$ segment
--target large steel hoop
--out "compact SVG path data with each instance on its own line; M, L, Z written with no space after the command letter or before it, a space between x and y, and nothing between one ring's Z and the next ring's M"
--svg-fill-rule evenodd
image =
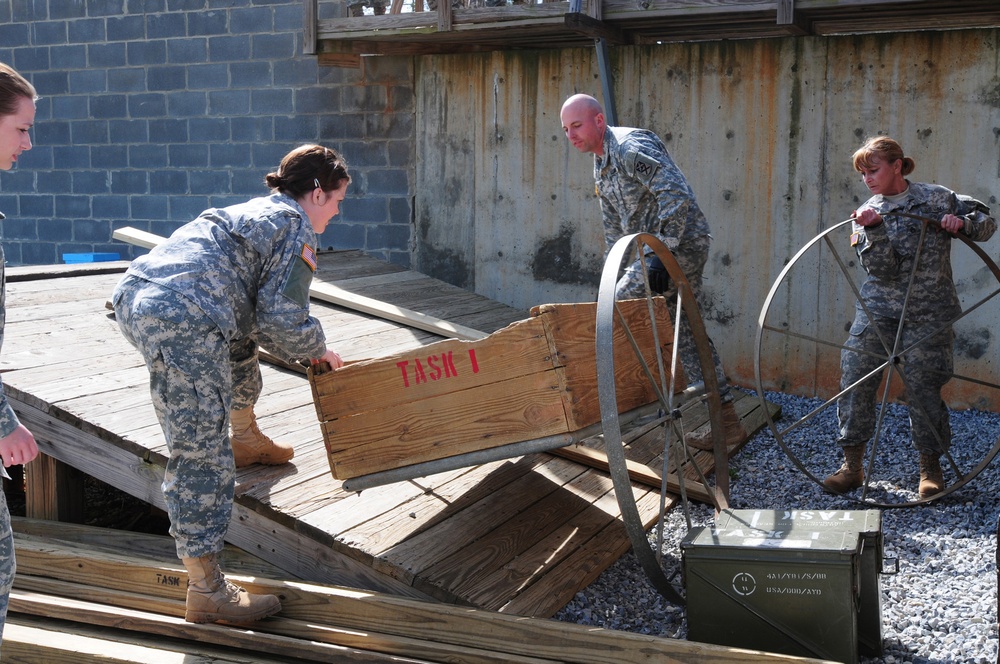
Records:
M665 572L662 563L662 533L666 496L666 477L673 471L679 479L681 496L687 512L684 472L675 472L684 464L713 495L716 509L728 507L728 453L724 440L719 389L707 333L688 281L674 257L660 240L653 235L641 233L620 238L610 250L603 269L599 293L595 334L598 392L605 446L615 493L634 553L654 587L669 601L682 606L685 600ZM694 339L704 380L704 398L707 404L714 446L713 455L716 484L711 488L683 441L679 394L687 386L674 384L679 362L676 342L679 316L671 320L666 300L651 291L644 260L642 264L646 318L631 323L623 313L615 292L621 270L639 257L651 252L660 258L678 292L674 316L686 315ZM651 545L647 533L650 519L641 517L630 477L623 436L619 394L635 386L619 383L627 378L616 374L616 354L624 353L631 353L643 368L642 373L659 402L658 436L661 450L655 462L664 479L660 489L659 509L655 515L657 526L656 552ZM643 347L635 341L641 335L653 342ZM669 345L669 358L665 359L663 351Z
M758 320L754 371L758 397L763 404L767 390L790 392L816 399L803 416L789 420L785 411L781 427L765 412L771 433L794 465L820 486L825 476L837 469L842 458L837 439L837 401L863 388L876 391L874 432L866 448L863 486L842 495L848 500L879 508L909 507L938 500L964 487L992 462L1000 450L998 435L953 435L940 461L945 477L944 491L922 498L917 491L918 453L911 447L905 410L907 358L939 340L938 334L953 333L958 340L979 339L983 342L973 349L967 341L955 346L963 350L951 372L929 371L945 381L944 398L952 412L957 408L996 410L1000 400L1000 369L995 362L975 356L989 347L991 322L1000 314L1000 268L978 244L960 233L951 244L952 264L961 266L963 275L957 282L962 312L906 346L902 343L914 280L911 273L903 313L893 338L881 336L883 353L869 355L876 368L850 385L841 385L840 361L864 276L852 249L842 250L852 219L832 225L804 245L781 271L769 291ZM923 256L925 234L944 232L934 220L906 213L893 213L913 223L915 232L921 233L913 261L914 268ZM808 282L815 290L812 302L804 302L797 286ZM812 375L811 382L790 380L793 375ZM913 405L918 420L927 414L917 404Z

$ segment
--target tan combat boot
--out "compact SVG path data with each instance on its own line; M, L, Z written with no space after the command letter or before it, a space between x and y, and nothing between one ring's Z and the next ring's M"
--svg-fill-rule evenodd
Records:
M285 463L294 457L294 449L289 445L275 442L261 432L257 425L253 407L249 407L241 410L232 410L231 415L230 436L236 467L241 468L256 463L267 465L277 465Z
M253 622L277 613L281 608L280 602L276 596L252 594L224 579L215 554L196 558L181 558L188 573L185 620L194 623L224 622L238 624Z
M722 420L724 431L726 448L731 448L741 443L748 438L748 434L743 426L742 422L732 402L722 403ZM685 435L685 441L689 447L702 450L712 450L714 446L711 428L703 432L691 432Z
M859 487L864 483L864 465L865 445L860 445L843 447L845 460L838 470L823 480L823 486L829 491L840 494Z
M922 453L920 456L920 471L919 494L921 498L927 498L943 491L945 487L942 470L939 460L937 456Z

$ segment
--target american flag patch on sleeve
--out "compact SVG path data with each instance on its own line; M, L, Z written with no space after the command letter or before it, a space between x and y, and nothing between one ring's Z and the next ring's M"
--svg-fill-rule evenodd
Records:
M307 244L304 243L301 257L310 267L315 272L317 268L317 261L314 249Z

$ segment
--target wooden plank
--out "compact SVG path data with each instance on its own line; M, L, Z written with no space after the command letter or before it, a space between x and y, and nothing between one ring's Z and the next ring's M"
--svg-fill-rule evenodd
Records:
M609 462L605 452L583 446L577 445L554 449L551 453L587 466L609 472ZM626 459L627 471L630 479L659 490L662 485L662 477L657 471L646 465ZM706 504L714 504L714 496L701 485L688 482L685 487L688 497ZM679 481L675 474L669 474L667 480L667 490L679 495L680 491Z
M400 658L402 654L390 658L384 654L333 643L342 630L322 630L292 623L284 631L328 637L324 640L300 638L298 634L290 636L217 625L188 623L183 618L184 604L182 600L160 600L122 591L112 591L100 586L80 586L72 589L74 594L93 598L98 601L71 599L20 589L26 587L43 588L50 593L57 588L39 579L19 579L10 597L10 610L62 620L84 620L86 624L119 627L172 639L182 639L231 647L252 647L254 651L287 657L306 662L335 661L347 664L402 662L413 664L429 664L425 659ZM387 650L409 648L416 649L416 640L409 639L402 645L397 638L380 641ZM362 640L355 634L347 633L348 640ZM370 634L371 641L379 640L379 634ZM66 583L56 587L66 592ZM291 622L274 620L275 624Z
M472 340L483 338L487 333L461 325L435 318L422 313L409 310L367 297L356 295L334 285L319 282L313 284L310 288L311 297L383 318L435 333L445 337Z
M417 312L405 309L374 299L354 294L333 284L314 282L310 287L310 296L328 302L439 334L443 336L464 339L478 339L487 335L483 332L445 321ZM112 235L114 239L150 248L163 242L166 238L132 228L126 227L115 230Z
M302 47L304 55L315 55L317 40L316 22L318 18L318 0L303 0L303 18L304 22L303 35L303 43Z
M463 648L511 657L505 661L546 660L600 664L670 661L668 657L697 657L686 661L706 661L711 657L727 656L731 662L817 661L769 654L762 660L763 653L601 629L580 625L506 615L464 607L457 607L335 587L233 576L233 580L253 592L276 594L282 597L281 616L254 623L254 632L260 636L262 644L288 643L287 655L306 645L301 637L308 636L313 641L327 640L329 634L358 630L375 651L383 641L401 636L433 647L427 639L431 634L438 647L451 645L453 655ZM25 560L24 576L43 576L69 582L60 584L72 592L114 592L118 608L136 601L146 608L155 604L170 608L170 615L180 615L185 574L179 567L172 570L127 557L96 553L78 548L53 546L20 548L17 555ZM245 631L231 626L183 624L165 621L143 631L166 634L197 629L201 639L231 638ZM66 607L67 600L51 603L51 610L87 616L92 609L100 617L100 605ZM117 608L119 616L137 622L151 619L131 609ZM300 639L289 641L274 634L292 634ZM89 586L90 579L100 579L102 587ZM16 602L30 600L18 590ZM157 603L158 597L173 604Z
M451 394L428 407L424 401L400 406L390 411L371 412L322 423L333 476L343 479L502 445L565 433L567 429L562 397L555 371L518 377L495 385L481 386Z
M434 398L490 383L500 384L509 379L547 371L554 367L546 340L543 321L529 318L475 342L452 340L439 341L410 352L354 364L331 372L311 374L310 379L318 417L321 422L374 410L390 410L421 400Z
M595 362L596 303L580 303L571 305L542 305L532 309L532 313L546 320L546 328L551 337L551 345L558 351L560 364L566 368L565 389L569 397L570 412L567 417L572 430L578 430L601 420ZM621 413L655 401L655 394L623 328L616 319L613 334L616 398ZM618 309L626 320L638 347L642 350L645 361L655 378L659 375L656 359L652 324L645 299L619 302ZM672 329L668 311L661 297L654 300L658 336L668 371L672 345Z
M120 275L126 271L131 261L127 260L90 263L36 265L9 266L5 270L5 283L10 284L26 281L42 281L40 280L107 274L115 274Z
M562 573L563 565L579 552L606 545L608 525L617 524L618 538L624 537L624 529L619 521L620 509L610 478L589 473L597 484L589 506L567 519L564 523L548 532L531 547L521 553L501 568L483 577L477 586L469 589L467 597L479 608L501 611L526 592L532 592L546 598L544 604L535 604L529 609L508 612L531 616L549 617L565 606L577 592L588 586L606 566L599 564L585 567L576 567L567 574ZM492 592L497 588L505 588L502 596Z
M549 533L556 531L569 520L583 513L596 518L592 513L593 496L605 494L608 489L606 479L594 472L584 472L565 483L559 489L548 493L533 504L532 509L521 512L501 523L489 533L478 540L475 549L461 549L436 562L420 575L423 580L465 598L515 597L530 579L511 576L509 565L516 560L525 561L528 550L537 555L545 551L533 548ZM547 566L548 559L531 556L537 568Z
M420 575L427 569L450 554L454 550L460 550L469 544L482 538L508 520L513 518L552 492L560 490L562 486L586 470L577 465L556 458L551 458L515 480L495 490L488 496L466 507L449 518L386 550L380 557L413 575L413 583L417 586ZM443 540L453 545L447 548L440 545ZM424 592L438 592L438 588L426 588Z
M84 518L84 497L83 474L74 468L41 452L35 459L25 465L25 491L26 513L30 518L77 523L82 522Z
M118 555L126 555L150 561L156 561L175 566L178 560L174 538L168 536L38 519L12 516L12 527L20 540L59 542L90 550ZM288 575L285 571L237 547L227 544L218 555L224 569L243 575L260 575L272 578L281 578Z
M271 656L251 650L219 647L206 643L198 643L147 635L134 631L114 630L65 621L56 622L22 614L9 614L5 624L3 638L3 649L5 661L28 664L288 664L294 660L285 657ZM33 606L26 603L21 606Z

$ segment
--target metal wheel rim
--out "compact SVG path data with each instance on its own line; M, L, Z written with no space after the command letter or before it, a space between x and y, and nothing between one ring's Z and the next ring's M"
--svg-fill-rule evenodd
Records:
M799 262L818 247L826 246L845 269L828 237L851 223L852 219L847 219L821 232L803 246L782 270L771 287L758 319L755 353L755 378L758 397L763 405L766 395L761 367L765 333L801 338L834 348L842 348L844 340L813 337L791 330L783 330L769 323L769 315L779 292ZM1000 438L984 454L981 461L962 474L950 455L942 461L942 467L952 473L956 479L947 483L944 490L932 496L896 502L875 499L870 496L871 473L876 457L869 451L866 458L864 487L853 492L838 494L844 498L865 505L886 508L910 507L936 501L964 487L992 462L1000 450ZM786 440L786 434L802 425L805 420L817 418L822 410L835 408L835 398L828 398L823 404L792 424L782 428L773 420L768 410L764 408L767 424L778 444L797 468L813 481L822 486L823 478L816 474L795 452L792 445ZM978 244L963 235L952 236L980 259L993 278L990 295L962 306L962 313L951 324L958 323L974 311L1000 297L1000 268ZM1000 382L989 383L952 373L951 379L968 380L1000 391ZM932 227L938 225L933 220L916 215L896 213L920 223ZM881 409L874 439L877 448L881 427L883 409ZM876 390L880 398L890 391L889 385ZM884 372L899 371L887 365ZM832 435L830 444L835 446ZM857 296L857 287L852 286Z
M679 605L684 605L684 599L667 577L647 538L647 533L636 504L628 471L623 443L615 382L614 331L620 320L616 315L616 286L620 268L645 247L651 249L660 259L681 294L681 309L687 317L695 340L703 375L714 446L716 485L714 489L717 511L728 507L728 454L724 440L718 383L703 321L687 280L673 256L662 242L653 235L641 233L622 237L610 250L603 269L598 301L595 336L598 391L604 438L610 473L624 524L636 556L654 587L667 599ZM655 345L658 350L662 347L661 332L656 326L652 306L653 293L649 290L648 275L644 275L646 300L650 308ZM659 393L662 407L667 413L672 406L673 390L660 386ZM672 365L678 361L674 344L671 360ZM686 500L682 482L682 500Z

